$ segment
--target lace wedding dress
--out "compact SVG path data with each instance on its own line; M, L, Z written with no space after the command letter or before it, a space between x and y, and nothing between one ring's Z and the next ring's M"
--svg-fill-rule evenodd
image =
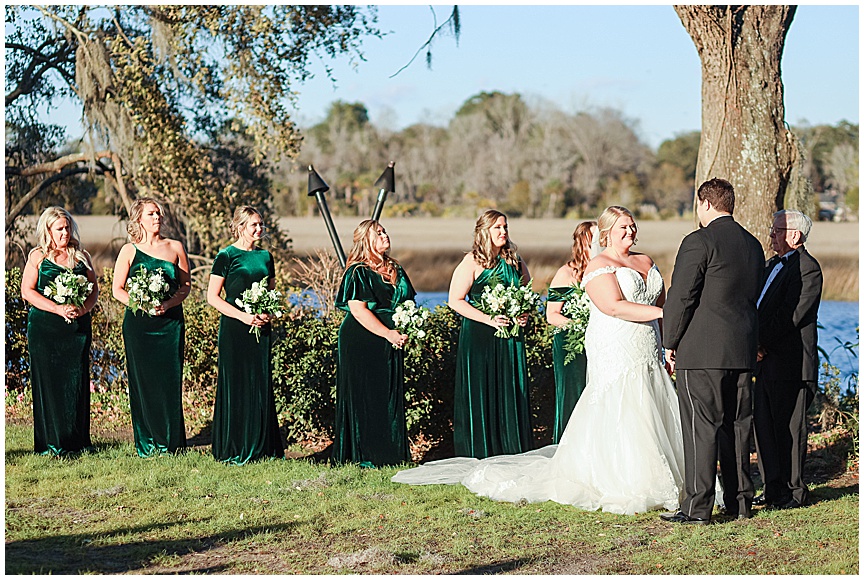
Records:
M584 509L629 514L663 508L669 510L677 509L684 475L683 447L677 398L670 380L660 361L660 341L657 322L635 323L606 316L592 305L585 341L587 357L587 385L573 412L559 443L526 453L491 457L482 460L460 457L433 462L397 473L391 480L398 483L414 484L461 483L473 492L495 500L539 502L550 500ZM629 268L601 268L586 276L582 286L595 276L615 274L625 299L643 304L653 304L662 291L663 281L658 269L653 265L645 281L638 272Z

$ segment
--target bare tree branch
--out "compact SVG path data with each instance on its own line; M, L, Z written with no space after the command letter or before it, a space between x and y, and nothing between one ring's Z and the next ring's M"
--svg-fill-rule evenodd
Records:
M35 197L51 185L55 183L63 180L70 176L83 173L87 173L91 170L86 167L72 167L63 170L48 177L32 188L10 211L6 218L5 232L8 234L17 218L30 202Z
M91 159L110 158L114 155L111 151L101 151L92 156L87 153L78 153L72 154L62 157L50 162L39 164L24 168L20 168L7 166L5 169L7 174L17 176L26 177L59 171L69 164L86 161Z
M431 45L434 40L442 31L445 27L449 27L451 31L454 35L458 44L459 37L461 28L459 20L458 6L454 6L450 16L446 21L439 26L435 27L432 33L426 42L420 46L409 62L388 78L393 78L409 67L423 50L426 49L426 57L427 67L431 69ZM437 16L433 7L429 6L433 16L433 27L437 20Z

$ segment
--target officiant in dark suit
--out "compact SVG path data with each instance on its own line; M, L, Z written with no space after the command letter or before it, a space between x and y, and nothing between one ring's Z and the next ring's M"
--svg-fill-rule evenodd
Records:
M733 186L727 181L715 178L702 184L697 191L697 214L701 228L684 237L677 254L670 287L663 310L663 341L670 370L675 370L685 452L685 495L678 512L660 515L665 521L686 524L706 524L710 522L715 499L715 485L718 456L726 514L742 518L750 517L754 488L749 472L749 451L752 421L752 374L756 364L757 340L757 307L764 254L759 241L732 218L735 196Z
M812 225L811 219L799 211L782 210L775 213L770 236L772 248L776 254L765 266L761 294L757 303L759 318L759 344L756 383L754 394L754 421L759 466L764 482L764 493L753 500L755 504L778 508L796 508L806 503L808 490L803 480L803 469L807 448L807 426L806 413L816 394L818 378L817 329L817 314L820 303L823 280L820 266L804 247Z

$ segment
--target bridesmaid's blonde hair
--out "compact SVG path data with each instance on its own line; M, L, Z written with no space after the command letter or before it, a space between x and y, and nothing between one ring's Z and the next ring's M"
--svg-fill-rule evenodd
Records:
M232 220L229 227L231 233L235 238L239 239L240 232L252 217L256 215L262 218L263 222L263 217L259 211L252 206L244 205L236 208L234 212ZM262 237L267 238L266 228Z
M136 243L142 241L144 237L144 233L140 223L145 205L154 205L159 210L160 216L164 216L165 212L163 207L156 199L149 197L143 197L136 200L132 205L129 212L129 220L127 224L127 232L131 241Z
M346 268L357 263L362 263L381 275L384 280L391 284L395 284L397 279L397 270L398 262L389 256L389 250L382 254L376 251L373 240L377 233L376 227L381 223L376 220L367 219L361 222L353 232L353 244L346 263Z
M599 233L599 245L604 248L608 246L609 233L617 220L622 216L626 215L633 219L635 224L635 219L632 214L627 208L620 206L609 206L602 213L597 222ZM634 244L639 239L634 237Z
M55 247L51 237L50 229L56 221L62 218L66 218L70 231L70 235L66 250L69 268L73 269L79 262L83 262L88 269L91 268L81 245L77 224L67 210L58 206L52 206L45 209L39 217L36 228L37 240L37 247L41 250L43 257L51 259L55 256L59 256L61 251Z
M573 277L581 282L585 270L590 259L590 250L592 239L592 228L597 226L597 222L592 220L581 222L572 233L573 243L571 250L571 259L566 263L573 271Z
M519 270L519 258L516 252L518 248L509 237L509 231L507 241L497 254L490 235L490 229L501 216L507 221L507 216L503 213L493 209L488 209L476 220L472 253L476 262L485 268L494 268L496 261L498 254L508 263Z

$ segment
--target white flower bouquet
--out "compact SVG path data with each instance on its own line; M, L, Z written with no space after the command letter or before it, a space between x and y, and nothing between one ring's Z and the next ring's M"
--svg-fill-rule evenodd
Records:
M590 313L590 299L586 291L580 286L576 285L574 294L564 302L561 313L571 320L566 324L555 328L553 334L566 332L564 343L565 357L565 365L573 361L578 354L584 353L585 343L585 335Z
M504 315L513 322L506 327L498 328L495 333L495 337L510 338L518 335L519 329L517 318L523 314L537 308L540 302L540 296L531 289L531 282L522 286L506 286L499 282L495 284L494 279L483 291L480 302L480 310L491 316Z
M152 316L156 314L156 308L169 296L170 288L162 267L149 272L146 267L142 267L126 280L126 289L129 295L129 307L135 315L140 310Z
M281 317L283 313L281 293L275 290L268 290L268 280L265 276L260 282L253 282L252 287L243 291L240 298L235 299L236 305L245 312L251 314L268 314L277 317ZM256 326L251 326L249 332L255 334L257 342L260 342L260 327Z
M89 282L85 276L76 274L72 271L67 269L46 285L43 291L44 295L59 304L70 304L77 307L81 307L93 289L93 283ZM66 323L71 323L71 319L66 319Z
M422 339L426 336L426 332L423 328L427 321L430 315L430 310L424 306L419 306L412 300L407 300L396 307L393 317L393 321L397 329L408 336L412 341Z

